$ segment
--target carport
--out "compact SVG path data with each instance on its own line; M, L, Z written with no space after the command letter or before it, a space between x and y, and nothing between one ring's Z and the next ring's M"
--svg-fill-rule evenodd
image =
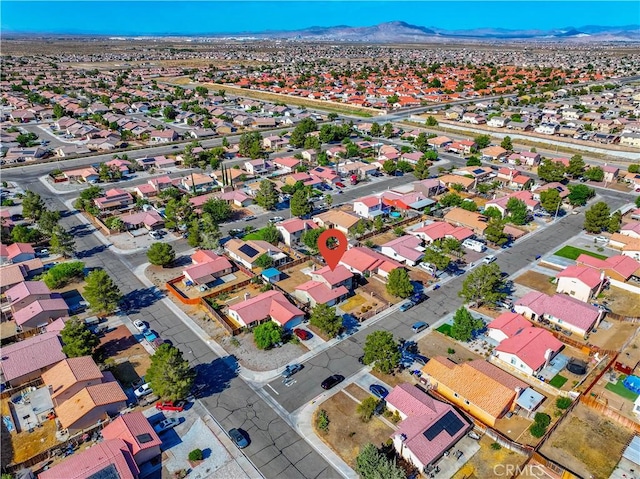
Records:
M558 353L550 362L547 366L542 369L540 375L543 376L545 381L549 381L559 373L565 368L569 360L568 356Z

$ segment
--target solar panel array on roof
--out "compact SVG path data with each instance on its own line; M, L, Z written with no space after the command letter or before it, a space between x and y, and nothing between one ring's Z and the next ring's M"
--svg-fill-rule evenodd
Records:
M480 174L484 173L484 170L480 168L473 170L473 173L476 174Z
M153 440L152 436L148 433L142 433L144 434L137 435L136 438L139 444L144 444L152 441Z
M242 245L239 249L239 251L252 258L258 254L258 251L249 245L245 244L246 245Z
M114 464L109 464L109 465L93 474L87 477L87 479L120 479L120 476Z
M433 425L422 433L430 442L444 430L452 437L464 426L464 424L453 411L449 411Z

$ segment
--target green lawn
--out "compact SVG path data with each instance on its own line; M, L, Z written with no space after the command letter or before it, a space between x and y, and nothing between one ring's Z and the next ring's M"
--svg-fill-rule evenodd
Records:
M450 337L451 335L451 325L447 323L445 323L437 328L436 331L437 331L445 335Z
M618 395L633 402L637 399L639 395L631 391L624 386L623 382L626 377L625 375L620 375L618 380L615 384L610 382L604 388Z
M565 377L559 374L558 374L552 378L549 383L551 385L559 389L566 383L568 379Z
M260 230L256 231L246 235L242 238L244 241L251 240L262 240L262 235L260 231L258 231Z
M567 245L562 248L554 253L554 255L562 257L573 260L576 260L581 254L585 254L595 258L604 260L608 257L586 250Z

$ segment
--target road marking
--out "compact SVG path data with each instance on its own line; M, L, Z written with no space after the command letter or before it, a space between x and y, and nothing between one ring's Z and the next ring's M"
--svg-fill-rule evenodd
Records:
M297 381L295 380L291 380L293 381L290 381L284 384L288 387L289 387L296 383Z
M279 395L279 393L269 384L267 384L267 388L268 387L277 395Z

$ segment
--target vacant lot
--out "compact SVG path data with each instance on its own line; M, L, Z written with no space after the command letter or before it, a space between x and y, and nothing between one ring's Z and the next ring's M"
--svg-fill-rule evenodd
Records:
M600 416L580 403L554 432L542 447L541 452L551 459L563 465L583 477L589 477L602 478L609 477L633 433L629 430Z
M330 422L327 433L316 429L316 434L327 444L346 462L353 468L355 464L355 460L362 446L368 443L378 446L389 438L393 431L392 429L376 417L372 418L368 423L363 423L360 419L356 410L358 403L343 393L339 392L320 405L314 417L322 410L326 411Z
M526 457L505 448L501 448L496 450L491 447L493 440L487 436L483 436L480 441L480 449L453 477L453 479L483 479L495 476L494 466L499 465L511 465L515 466L524 464Z
M432 332L419 340L418 345L420 353L430 358L441 356L447 357L457 363L461 363L477 359L484 359L484 357L474 353L453 340L438 332ZM451 350L455 351L452 353L448 352Z
M550 277L534 271L527 271L514 280L517 283L532 289L538 291L551 295L555 294L556 289L556 285L549 281Z
M611 286L598 297L599 301L606 300L613 313L625 316L636 317L640 316L640 312L638 305L640 302L640 295L618 288Z
M107 333L102 337L98 353L103 359L109 358L115 361L116 365L112 370L114 375L125 387L136 381L141 377L145 375L147 370L151 363L151 357L144 347L139 343L126 326L122 325Z
M554 255L573 260L577 259L581 254L585 254L599 259L606 259L607 256L602 255L586 250L567 245L562 248L554 253Z
M366 241L370 241L376 245L380 246L393 240L398 238L398 236L391 230L386 232L379 235L373 236Z
M633 323L621 322L613 320L607 320L605 316L605 321L598 327L596 332L590 333L588 342L604 349L611 350L619 350L633 333L637 329L638 325ZM602 328L602 325L607 323L611 326L607 329Z
M359 288L360 291L365 291L369 296L372 292L375 300L381 303L385 301L389 303L394 304L400 301L401 299L391 295L387 292L386 287L386 283L379 278L373 276L367 279L367 284Z

